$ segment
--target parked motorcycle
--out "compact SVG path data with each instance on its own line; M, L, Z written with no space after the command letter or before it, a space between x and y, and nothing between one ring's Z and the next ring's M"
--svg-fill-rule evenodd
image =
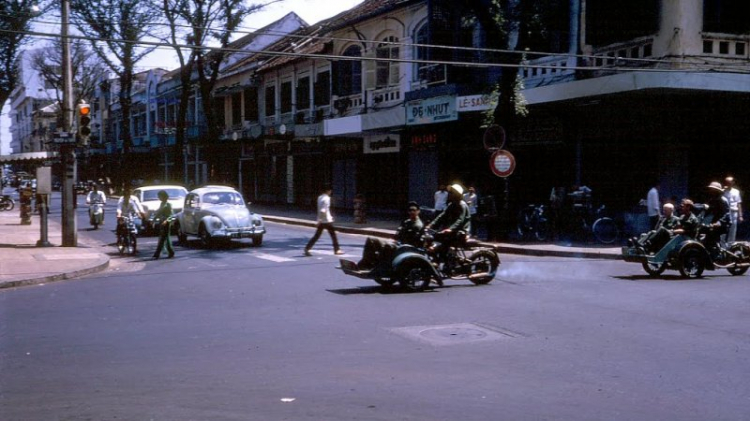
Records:
M95 230L98 229L98 226L103 224L104 220L104 203L100 200L93 200L89 205L89 211L90 223L94 228Z
M371 279L384 287L392 287L397 284L407 291L423 291L433 282L443 287L443 281L450 279L467 279L476 285L486 284L492 281L500 264L499 256L494 249L481 247L475 248L469 246L465 241L454 247L449 248L446 253L440 254L433 251L434 233L427 233L424 237L424 247L418 247L402 244L397 245L392 254L382 255L378 258L373 268L359 268L357 263L344 259L340 260L342 271L348 275L364 279Z
M118 218L116 231L117 239L117 247L120 254L136 255L137 251L137 236L138 232L136 222L136 218L133 216L122 216Z
M8 195L0 195L0 211L10 211L14 209L15 205L15 203L13 199Z

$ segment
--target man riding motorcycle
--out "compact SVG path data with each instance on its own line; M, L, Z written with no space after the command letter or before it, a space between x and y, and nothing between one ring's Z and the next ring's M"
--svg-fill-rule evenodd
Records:
M720 182L713 181L707 187L710 197L707 203L706 218L710 217L710 224L706 227L707 229L704 245L709 252L713 253L718 250L718 246L721 236L727 233L731 224L730 206L724 194L724 190Z
M92 184L92 190L87 194L86 202L89 206L89 212L90 220L92 225L100 225L93 220L96 216L96 211L99 210L94 208L101 206L101 224L104 220L104 211L103 206L106 202L106 197L105 193L99 190L97 184Z
M458 245L465 241L471 228L471 219L469 207L463 199L464 188L458 184L453 184L448 189L449 192L447 208L430 223L425 229L428 230L436 230L435 240L440 243L434 250L437 256L442 256L451 247Z

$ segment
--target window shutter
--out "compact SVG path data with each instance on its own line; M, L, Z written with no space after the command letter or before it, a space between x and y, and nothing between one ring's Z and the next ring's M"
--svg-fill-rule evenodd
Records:
M332 95L340 96L341 88L341 78L339 77L340 73L341 61L333 61L331 67L332 82L333 82L331 87L332 91ZM318 78L320 78L321 74L318 74Z
M364 72L365 90L371 90L376 88L377 78L377 62L373 60L376 56L376 49L373 45L365 54L365 57L370 59L368 60L364 60L363 66Z

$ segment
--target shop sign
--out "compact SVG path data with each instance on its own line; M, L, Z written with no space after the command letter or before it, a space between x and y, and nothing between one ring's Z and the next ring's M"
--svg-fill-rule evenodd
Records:
M442 96L438 97L409 101L406 105L406 125L416 125L438 123L458 120L458 115L456 105L456 96Z
M363 153L367 154L384 153L396 153L400 151L400 136L396 135L382 135L378 136L369 136L364 138Z
M438 142L438 137L436 133L429 133L425 134L416 134L411 136L410 142L412 149L417 150L422 150L431 149L436 147Z
M483 111L491 109L495 104L496 102L492 95L484 94L486 95L480 95L462 96L457 98L457 108L458 112Z

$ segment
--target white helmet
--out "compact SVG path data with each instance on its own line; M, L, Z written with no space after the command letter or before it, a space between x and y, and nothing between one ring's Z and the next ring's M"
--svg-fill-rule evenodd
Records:
M464 188L459 184L458 185L457 183L450 186L449 189L453 191L459 195L463 196L464 192Z

